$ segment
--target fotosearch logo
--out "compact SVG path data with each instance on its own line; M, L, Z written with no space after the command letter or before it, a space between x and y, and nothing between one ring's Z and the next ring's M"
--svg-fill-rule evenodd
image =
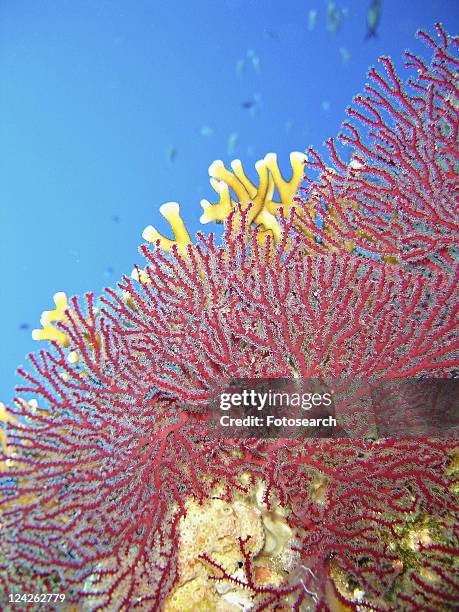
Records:
M301 436L311 437L319 435L323 437L331 437L333 428L337 428L337 421L334 414L334 393L322 381L306 379L243 379L231 381L226 389L220 389L211 403L210 413L212 425L221 435L245 437L292 437Z
M220 409L225 411L229 410L233 407L250 407L255 408L260 411L266 407L280 407L284 406L299 407L303 410L309 410L314 407L324 406L329 408L332 404L332 396L331 392L317 393L278 392L270 390L266 392L258 392L253 389L249 390L245 389L240 393L220 393Z
M457 437L459 430L459 385L457 379L389 379L359 380L342 377L324 381L320 379L240 379L230 381L226 388L216 389L209 402L210 427L219 435L225 437L267 438L284 437L306 437L361 438L368 436L392 437L401 435L412 436L428 435Z

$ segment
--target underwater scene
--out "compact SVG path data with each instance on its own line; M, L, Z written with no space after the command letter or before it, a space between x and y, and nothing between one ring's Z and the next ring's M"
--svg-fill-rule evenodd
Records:
M0 366L0 610L223 612L252 611L451 611L459 609L459 289L459 4L452 0L269 0L136 0L4 0L0 6L0 163L2 304Z

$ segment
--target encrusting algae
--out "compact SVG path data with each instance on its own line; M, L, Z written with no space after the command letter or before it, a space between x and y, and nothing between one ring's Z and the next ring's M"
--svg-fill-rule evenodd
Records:
M180 542L178 554L179 582L165 602L165 612L191 612L195 610L229 612L252 608L257 589L280 586L297 556L293 550L294 534L287 522L288 510L278 503L268 511L263 501L264 486L260 483L252 488L252 495L241 495L230 503L215 497L201 504L192 499L188 500L186 516L180 520Z

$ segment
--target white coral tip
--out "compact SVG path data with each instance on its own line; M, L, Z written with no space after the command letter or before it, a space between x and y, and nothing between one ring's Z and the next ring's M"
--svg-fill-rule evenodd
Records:
M257 172L260 172L262 169L266 167L266 161L264 160L258 160L255 164L255 169L256 167Z
M50 311L43 311L40 318L40 324L44 327L45 325L50 323Z
M150 242L154 242L157 236L157 231L153 226L149 225L144 229L142 233L142 237L145 241Z
M76 364L79 360L79 356L77 352L76 351L72 351L68 353L67 357L67 361L72 364Z
M209 167L208 172L211 177L215 177L218 171L224 167L223 161L221 160L215 160Z
M349 166L351 169L358 170L364 167L364 165L358 158L354 158L350 161Z
M266 154L264 159L266 163L273 163L277 162L277 157L276 153L271 152L271 153Z
M200 216L200 220L199 218L201 224L206 224L210 222L211 220L204 214Z
M179 204L176 202L167 202L162 205L159 209L160 213L164 216L166 217L168 214L173 213L179 213L180 209Z
M137 276L137 280L141 283L145 283L144 284L151 282L149 280L149 277L146 271L142 269L139 269Z
M231 162L231 167L235 172L241 168L242 168L242 163L240 159L236 159Z
M200 202L201 207L205 210L211 206L210 202L206 199L202 199Z
M53 299L57 307L65 305L67 301L67 297L65 292L58 292L54 294Z
M307 161L308 159L307 155L303 152L301 152L295 151L297 152L292 152L290 155L290 161L297 160L303 163Z

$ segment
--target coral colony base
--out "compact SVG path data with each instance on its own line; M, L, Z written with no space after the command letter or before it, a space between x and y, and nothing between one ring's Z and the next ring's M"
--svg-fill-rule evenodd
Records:
M344 163L330 140L331 167L315 152L291 154L292 180L283 179L273 153L257 163L258 187L247 178L239 161L231 163L232 172L216 161L208 169L219 200L215 205L203 200L203 222L224 220L226 227L221 246L202 234L193 243L173 202L161 207L175 234L171 241L149 226L143 236L158 248L140 247L147 263L96 301L90 294L83 300L55 294L56 309L45 313L33 337L51 344L29 357L33 371L19 370L26 382L12 406L1 405L0 506L1 517L0 590L1 608L99 610L454 610L459 606L457 579L457 499L458 441L452 438L398 437L228 439L209 431L207 404L212 384L236 378L365 377L456 378L458 363L458 208L458 150L457 41L436 25L436 38L420 33L433 51L430 65L408 53L406 66L416 68L414 79L403 85L388 58L382 58L386 77L373 69L365 93L357 97L341 141L352 147L351 162ZM61 599L32 599L54 593ZM359 431L359 413L351 424ZM301 186L306 161L306 188Z

